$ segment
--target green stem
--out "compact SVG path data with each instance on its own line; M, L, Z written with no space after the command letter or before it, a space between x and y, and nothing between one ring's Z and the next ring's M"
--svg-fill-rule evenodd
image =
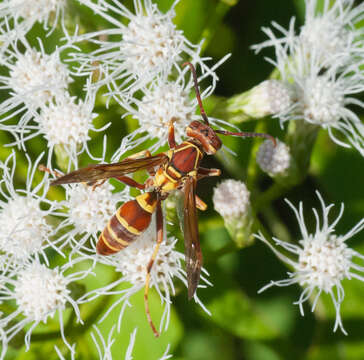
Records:
M279 198L288 191L290 187L282 185L283 184L278 183L274 183L269 189L259 195L254 201L254 208L257 213L258 213L261 209L270 204L275 200Z
M243 177L242 165L239 162L237 157L225 151L224 152L220 150L220 151L217 152L215 156L223 166L224 168L228 170L231 175L235 178L240 179Z
M221 257L227 254L232 253L239 249L233 241L229 241L228 243L221 248L213 252L212 252L206 256L206 260L205 263L207 264L216 263L217 260Z
M252 146L249 158L249 160L247 172L247 186L249 190L254 192L257 179L258 175L258 167L256 161L256 154L259 148L261 141L257 140L254 140L253 146ZM257 122L254 131L262 133L266 131L266 122L262 120Z
M208 21L202 33L201 37L204 41L201 50L201 54L204 52L210 43L219 27L219 25L226 14L231 8L237 4L239 0L220 0L220 1L215 8Z
M237 250L241 250L243 248L238 247L234 241L229 241L228 243L221 248L217 250L206 255L206 264L216 263L217 260L223 256L237 251ZM252 229L252 233L255 233L259 231L267 238L270 238L270 236L265 228L257 218L255 216L254 224L253 222Z
M291 242L291 238L290 233L287 228L286 226L277 215L277 212L273 209L271 205L262 207L262 211L263 215L271 230L273 235L281 240L288 242Z

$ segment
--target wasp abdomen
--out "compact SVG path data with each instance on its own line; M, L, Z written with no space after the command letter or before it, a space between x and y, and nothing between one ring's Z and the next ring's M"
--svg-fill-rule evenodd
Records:
M152 215L155 209L157 201L156 193L152 192L148 192L138 196L133 200L127 202L122 205L111 218L99 237L99 240L96 247L97 252L102 255L111 255L123 249L136 239L139 235L147 229L150 223Z

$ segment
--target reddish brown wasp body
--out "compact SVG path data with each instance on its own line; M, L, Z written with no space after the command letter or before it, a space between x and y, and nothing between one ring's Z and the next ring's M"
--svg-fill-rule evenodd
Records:
M210 155L214 154L220 149L222 144L217 134L230 135L245 137L265 137L275 141L270 135L264 134L239 132L235 133L222 130L213 130L209 125L208 119L204 111L200 97L195 69L191 63L186 63L191 69L194 79L196 94L204 122L194 121L189 124L186 130L187 140L178 145L175 143L173 118L170 123L168 137L169 151L152 156L149 151L136 154L118 163L92 165L72 172L56 179L52 185L82 182L92 186L98 186L109 178L115 178L128 185L146 191L134 199L123 204L112 217L101 234L97 246L97 253L104 255L108 255L118 252L135 240L144 231L148 228L153 213L156 212L156 221L157 241L155 249L147 267L145 291L144 298L147 317L155 335L159 335L151 319L148 304L148 294L150 278L150 273L160 245L163 239L163 217L161 201L167 198L171 192L179 189L184 192L184 237L189 300L193 297L198 286L202 264L202 253L200 247L196 208L206 210L206 205L196 194L196 185L198 180L205 177L220 175L220 169L209 169L200 167L200 162L205 154ZM143 185L125 175L139 170L147 170L150 176Z

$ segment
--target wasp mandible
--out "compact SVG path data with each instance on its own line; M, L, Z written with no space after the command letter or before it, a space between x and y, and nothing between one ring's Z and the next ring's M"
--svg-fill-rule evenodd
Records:
M196 183L202 178L220 175L221 170L205 168L199 166L204 155L213 155L221 148L222 143L217 134L245 137L262 137L271 139L275 145L275 139L269 134L245 132L233 132L222 130L215 130L211 128L201 100L195 68L190 62L186 62L183 66L189 65L193 77L195 91L203 122L193 120L186 128L187 139L180 144L176 144L174 132L173 118L169 123L168 140L170 150L152 156L148 150L142 152L127 158L120 162L111 164L97 164L76 170L58 178L51 183L55 185L83 182L91 186L98 186L110 178L114 178L132 187L145 191L131 200L121 205L105 227L100 236L96 248L97 253L104 255L113 254L121 250L137 239L148 227L151 221L152 214L156 212L156 228L157 238L155 248L147 266L144 297L145 308L148 321L155 335L159 336L151 318L149 309L148 296L151 271L163 238L164 219L161 202L169 196L174 190L182 190L184 194L183 217L183 224L185 251L185 258L188 287L188 299L194 297L199 281L203 259L200 244L196 209L205 210L207 206L196 194ZM143 185L124 175L133 173L140 170L147 170L150 175Z

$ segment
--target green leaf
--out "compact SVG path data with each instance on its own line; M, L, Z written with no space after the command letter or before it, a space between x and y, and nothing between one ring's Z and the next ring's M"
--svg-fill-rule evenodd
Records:
M174 310L173 306L171 307L170 322L169 327L167 332L163 332L160 337L156 340L148 323L144 307L143 289L130 298L131 307L127 307L123 316L120 334L116 328L113 334L115 338L115 342L112 347L113 358L118 359L123 359L130 341L130 336L134 329L137 328L136 338L133 350L133 360L152 359L156 360L162 356L166 349L169 343L172 348L176 347L182 336L182 325ZM164 307L161 305L159 296L151 289L149 297L149 304L153 320L158 330L160 318L161 319ZM107 317L102 323L97 325L104 337L106 339L113 325L117 325L120 308L118 305ZM91 338L88 336L87 341L90 347L95 347ZM118 300L121 296L115 295L112 299L111 304Z
M260 359L269 360L278 360L283 359L283 358L279 356L276 352L267 345L259 342L251 341L247 341L245 344L244 348L244 352L246 356L247 359L252 360L262 360Z
M207 304L207 308L211 311L212 315L211 319L226 330L231 332L236 336L249 339L273 339L289 331L293 323L293 314L288 310L287 300L283 299L275 300L270 303L266 302L259 305L255 304L246 296L242 290L236 289L232 289L223 292L217 297Z

